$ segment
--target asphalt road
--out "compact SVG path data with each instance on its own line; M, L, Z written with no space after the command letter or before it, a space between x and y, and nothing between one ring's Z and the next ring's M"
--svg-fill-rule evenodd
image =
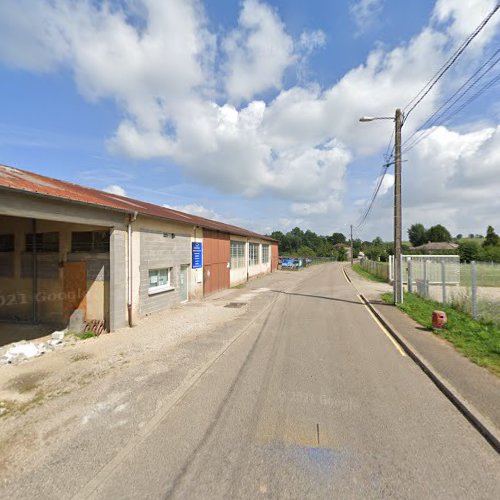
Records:
M494 451L411 361L399 351L377 324L342 274L340 265L324 265L302 279L297 275L296 285L286 291L268 292L269 299L255 320L205 371L193 375L192 386L179 391L138 434L130 436L129 442L77 495L81 498L359 498L500 498L500 459Z

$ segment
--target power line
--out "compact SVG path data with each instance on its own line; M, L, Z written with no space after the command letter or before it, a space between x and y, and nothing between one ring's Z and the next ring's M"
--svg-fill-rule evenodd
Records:
M390 164L387 163L382 166L382 169L380 174L370 202L362 216L360 218L358 223L356 224L355 229L359 229L365 222L371 212L377 197Z
M417 142L420 142L421 135L416 137L420 132L433 126L439 121L444 119L447 120L457 112L449 114L453 107L473 89L500 61L500 49L497 49L469 78L434 112L426 120L405 142L406 147L405 151L412 149Z
M483 20L477 27L466 39L429 81L409 103L404 107L405 121L412 112L423 100L437 83L458 59L462 55L465 50L483 29L488 23L498 10L500 8L500 4L497 4L494 8ZM410 109L406 111L409 107Z
M496 84L496 83L500 81L500 75L498 75L492 79L485 84L480 90L474 94L458 108L451 113L443 124L448 122L456 115L460 112L467 106ZM428 137L438 129L436 128L429 129L416 140L408 147L403 151L406 153L412 149L422 141Z

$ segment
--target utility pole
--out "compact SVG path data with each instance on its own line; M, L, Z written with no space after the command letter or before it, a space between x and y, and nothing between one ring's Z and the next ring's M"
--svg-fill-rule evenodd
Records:
M402 276L402 271L401 267L402 259L402 219L401 196L401 142L402 114L399 108L395 111L395 163L394 208L394 276L393 287L394 303L397 305L403 303Z
M394 198L394 265L393 288L394 304L402 304L403 300L402 279L402 215L401 192L401 165L402 161L401 154L401 131L403 123L403 117L400 108L396 109L394 118L385 116L379 117L362 116L359 120L361 122L370 122L376 120L394 120L395 124L395 163Z
M351 223L350 228L350 249L351 255L350 253L351 267L353 264L353 226Z

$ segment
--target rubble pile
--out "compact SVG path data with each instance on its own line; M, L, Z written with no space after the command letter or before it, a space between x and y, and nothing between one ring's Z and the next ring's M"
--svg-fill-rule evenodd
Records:
M46 342L41 342L37 343L25 341L16 342L0 348L0 365L12 364L16 364L29 359L40 356L45 353L53 350L64 345L64 337L67 331L66 330L52 332L50 340Z

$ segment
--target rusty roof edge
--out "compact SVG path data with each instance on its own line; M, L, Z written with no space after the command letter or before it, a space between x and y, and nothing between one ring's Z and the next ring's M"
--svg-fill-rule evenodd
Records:
M246 237L252 237L278 243L278 241L268 236L259 234L249 230L198 216L193 216L209 223L222 224L229 227L226 229L209 227L192 221L181 221L165 216L155 215L137 210L120 208L98 203L73 199L25 189L22 189L11 186L0 185L0 190L4 190L19 193L36 196L42 198L48 198L57 201L98 208L114 212L130 215L134 215L136 212L142 216L162 220L167 220L176 223L192 226L198 226L204 229L229 234ZM86 189L100 193L104 191L86 187L67 181L63 181L53 178L47 177L49 179L58 182L67 183L77 187ZM137 201L160 208L166 208L146 202L125 197L118 195L114 195L126 200ZM45 177L35 173L6 165L0 164L1 166L39 176ZM183 215L192 215L173 209L168 209ZM229 230L234 228L234 231Z

